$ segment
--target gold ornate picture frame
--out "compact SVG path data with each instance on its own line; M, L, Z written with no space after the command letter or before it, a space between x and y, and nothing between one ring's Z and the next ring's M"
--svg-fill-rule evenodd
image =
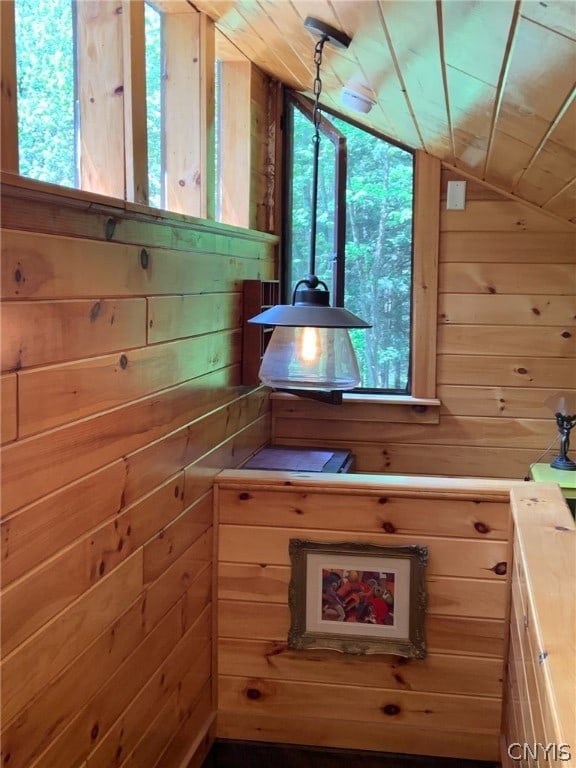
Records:
M426 654L424 627L426 605L425 574L428 556L427 547L418 545L396 546L383 546L367 543L327 543L291 538L289 548L292 569L289 590L291 624L288 636L288 646L293 649L330 649L357 655L381 653L423 659Z

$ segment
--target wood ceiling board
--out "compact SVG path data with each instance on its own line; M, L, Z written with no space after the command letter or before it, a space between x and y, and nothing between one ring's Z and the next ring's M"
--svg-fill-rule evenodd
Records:
M249 22L240 12L241 3L237 3L220 15L216 23L219 30L228 38L233 41L240 51L264 71L280 80L290 87L296 89L300 88L300 81L290 68L275 54L273 45L266 41L257 30L253 28Z
M443 0L442 5L444 55L447 66L461 71L494 87L498 84L514 10L514 0L502 0L485 3L468 0Z
M407 91L407 96L414 114L427 151L443 159L453 157L450 121L445 97L437 13L435 3L424 0L416 0L407 2L392 0L381 5L384 15L384 21L397 59L400 72Z
M512 190L530 161L533 154L533 148L507 133L496 131L494 137L489 163L485 176L485 180L503 188L508 191Z
M541 0L523 0L521 7L521 12L522 16L570 38L576 40L576 4L571 0L547 0L544 2Z
M539 116L531 113L516 105L508 103L502 106L499 116L497 127L499 131L510 135L530 146L536 148L549 129L550 122Z
M551 141L568 149L576 152L576 101L572 93L572 101L566 110L560 121L558 122L550 136Z
M248 62L249 60L224 34L217 29L215 29L215 46L216 58L219 60L229 62Z
M559 193L551 200L546 203L544 209L560 217L576 223L576 181L573 181L565 187L563 191Z
M312 95L313 71L313 46L318 37L303 26L306 16L316 17L347 33L353 40L347 51L326 46L322 74L322 104L405 146L429 151L452 166L510 192L534 166L521 189L534 201L551 192L555 209L567 211L572 203L572 191L560 188L573 161L570 156L561 174L556 169L557 145L576 152L576 108L570 100L576 73L576 2L572 0L373 0L222 0L199 0L194 5L211 16L230 40L263 71L294 89ZM341 104L341 88L351 79L374 90L378 102L367 115L345 110Z
M388 45L381 13L376 2L353 3L341 1L332 3L335 10L340 27L353 33L353 40L350 47L357 57L359 68L357 76L362 76L365 84L373 90L376 95L377 102L386 117L386 123L379 122L372 126L380 132L412 148L423 148L423 144L419 135L404 92L404 84L399 78L394 56ZM373 119L378 120L378 111L374 108L369 117L364 118L371 124ZM361 14L357 12L361 6Z
M488 141L492 118L492 107L495 96L495 88L452 67L448 66L446 72L454 137L455 158L458 166L481 173L485 164Z
M510 106L510 111L519 110L521 114L536 115L545 119L550 123L555 119L573 86L576 72L576 42L557 34L521 17L518 22L503 99L503 106Z
M314 46L317 41L311 39L308 45L300 42L304 32L308 38L309 34L303 29L301 21L292 8L290 3L276 4L244 1L237 4L239 12L252 28L257 31L270 50L269 60L277 59L282 62L286 68L291 71L296 81L305 85L311 82L315 74L314 59ZM328 60L330 56L329 48L327 44L324 49L324 59ZM271 63L271 69L276 68Z
M522 197L526 194L527 199L542 206L576 176L576 154L548 141L545 149L540 153L536 159L522 175L514 191ZM530 188L535 188L540 191L535 198L533 192L528 196Z

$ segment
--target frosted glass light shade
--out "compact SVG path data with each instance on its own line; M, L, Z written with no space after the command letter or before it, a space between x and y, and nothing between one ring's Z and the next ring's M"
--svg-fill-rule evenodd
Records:
M342 328L295 327L277 326L274 330L261 364L259 375L262 382L274 388L291 388L325 390L349 390L359 385L361 379L355 354L347 330Z

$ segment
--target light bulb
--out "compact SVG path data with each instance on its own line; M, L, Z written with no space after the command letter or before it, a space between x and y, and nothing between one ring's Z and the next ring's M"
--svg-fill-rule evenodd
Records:
M321 338L319 329L314 327L304 327L299 335L297 346L297 355L300 361L305 364L315 364L319 360L322 350Z

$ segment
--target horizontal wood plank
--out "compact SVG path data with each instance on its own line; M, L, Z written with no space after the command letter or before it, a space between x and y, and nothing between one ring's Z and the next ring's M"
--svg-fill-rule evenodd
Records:
M114 763L118 755L130 755L142 738L141 724L153 721L158 710L171 699L183 677L182 670L188 667L189 673L193 678L198 694L211 675L210 652L210 636L208 627L201 625L203 632L196 632L192 628L178 643L167 658L133 699L123 715L108 731L87 758L87 768L107 768ZM157 754L162 753L167 741L166 736ZM173 704L177 704L177 696Z
M477 619L457 616L426 615L425 632L428 652L489 657L502 659L507 631L505 621L485 617ZM228 599L222 596L219 600L218 607L219 637L249 640L263 640L281 643L286 641L290 625L290 613L286 600L282 603L259 602L253 597L249 600Z
M287 583L284 572L274 571L275 577L268 577L267 568L280 566L287 567L290 563L288 549L290 538L302 538L299 529L279 528L274 529L252 526L235 526L221 525L220 530L220 561L233 571L236 565L244 565L249 569L245 574L246 579L253 579L261 568L257 581L278 578ZM428 547L429 557L427 569L429 576L452 576L502 580L503 573L494 572L504 570L495 566L507 559L505 542L487 540L483 541L421 536L419 543ZM388 546L404 546L412 543L412 539L384 533L378 534L362 534L357 535L355 541L375 543ZM309 536L313 541L340 542L347 539L346 532L331 531L317 531ZM226 589L234 590L233 579L226 577ZM243 584L239 583L238 588L243 589Z
M3 503L6 513L19 508L96 469L146 445L215 408L236 398L237 388L229 385L237 382L238 370L223 370L180 385L167 391L74 423L7 445L3 452ZM31 465L35 467L34 475L30 476L27 469Z
M145 584L153 581L160 577L194 542L212 526L213 518L213 492L209 492L185 510L177 517L164 525L153 539L144 546L143 576Z
M80 764L103 743L114 727L123 722L123 716L140 693L145 699L148 686L154 689L159 698L162 691L161 675L170 663L170 658L182 637L182 628L179 619L180 605L166 611L166 616L154 631L149 633L140 644L88 702L78 711L67 726L50 745L42 756L42 763L48 768L57 768L68 762ZM211 615L207 606L189 631L189 639L195 638L203 646L208 635ZM134 723L128 717L127 726L133 729ZM95 722L99 728L94 729Z
M467 477L486 478L522 479L527 475L530 465L543 450L515 448L479 447L471 444L461 451L455 451L454 447L449 445L435 445L433 449L426 443L387 443L356 442L333 440L323 440L323 445L328 448L352 450L355 458L355 472L361 473L378 474L384 477L411 476ZM305 443L301 438L289 438L278 432L278 439L283 444L302 447ZM309 442L311 446L317 444L318 440Z
M495 325L471 325L441 324L438 330L438 353L450 355L479 355L506 356L527 354L541 357L572 358L576 357L576 328L572 325L553 327L527 327Z
M7 654L110 572L173 520L183 508L183 475L182 473L99 527L91 530L89 535L63 551L2 592L2 653ZM208 526L206 520L201 532Z
M391 443L423 443L431 445L537 448L543 448L549 443L551 435L550 421L537 419L523 419L491 418L468 416L454 416L445 414L438 425L390 424L384 423L377 425L362 421L348 422L345 438L350 445L364 440L369 436L373 442L385 447ZM326 440L342 440L342 432L338 423L319 420L309 420L303 423L287 419L275 419L276 437L306 440L310 443L315 439L321 446Z
M512 418L531 418L550 419L553 415L550 403L554 401L557 395L557 390L548 389L513 387L466 386L450 385L439 385L438 394L442 404L440 410L442 414L501 417Z
M282 493L257 489L246 492L222 488L219 492L219 523L223 525L266 526L307 529L348 531L353 518L354 531L406 535L416 537L427 535L464 538L508 540L510 516L509 504L478 501L400 498L389 495L385 492L355 496L352 501L348 495L290 491Z
M575 287L574 264L524 264L520 270L516 264L475 263L467 264L445 263L439 267L439 293L536 295L558 295L573 296Z
M403 690L494 696L501 695L503 664L501 660L484 658L428 653L426 658L417 662L384 654L374 654L358 657L353 664L344 664L342 655L335 651L323 650L290 650L285 642L223 638L218 643L219 675L326 683L330 682L337 685L355 685L391 690Z
M21 372L21 394L19 400L19 415L22 425L21 435L25 436L46 430L99 412L199 377L240 363L241 335L239 330L213 333L184 340L126 351L121 354L110 355ZM42 391L46 397L38 398L37 392Z
M270 433L270 418L268 412L251 424L224 441L217 447L186 467L185 473L185 504L189 504L203 493L212 488L215 477L219 474L221 468L236 468L242 465L247 458L254 453L255 449L261 447L268 442Z
M31 701L27 704L24 715L4 725L2 736L3 753L11 755L10 761L18 768L30 765L61 732L66 728L97 690L103 687L114 672L135 650L145 638L143 623L139 619L143 606L143 597L139 597L136 602L80 653L78 657ZM178 630L178 613L173 611L162 624L162 635L171 641L179 635L173 635L171 628ZM84 682L78 686L79 678Z
M147 586L146 595L146 603L143 618L147 630L156 625L160 619L172 605L179 601L196 579L205 573L205 569L213 561L213 532L211 528L202 535L179 557L162 574L157 580Z
M146 207L141 213L136 206L129 206L115 198L106 198L97 202L67 196L60 191L60 187L54 187L53 193L43 191L36 187L31 189L21 188L8 182L3 187L2 212L3 224L6 229L23 230L112 242L142 245L147 247L170 248L185 251L215 253L253 257L258 251L266 253L277 244L279 238L270 234L244 229L213 221L167 211L151 210ZM26 199L26 205L22 206L22 199Z
M348 400L339 405L327 404L293 396L276 395L271 399L273 416L277 418L289 418L301 420L314 419L323 419L343 423L359 420L376 422L417 423L438 423L439 417L437 407L416 404L411 406L405 404L387 403L369 403L356 400Z
M464 216L460 211L448 210L442 210L440 227L442 232L453 231L468 231L483 232L487 231L496 232L574 232L574 227L571 223L557 220L515 201L485 201L473 200L467 203Z
M63 299L102 296L110 297L173 294L195 294L203 292L237 291L241 289L243 279L256 278L269 279L273 277L273 250L265 247L258 258L258 245L255 241L243 257L229 252L237 247L232 240L226 242L223 254L213 250L208 253L175 250L172 244L167 249L151 247L144 237L141 246L88 240L86 232L70 238L9 230L4 230L2 244L1 289L3 298Z
M144 299L126 299L120 300L96 299L87 301L33 302L5 302L2 307L2 343L1 358L2 370L19 370L25 368L141 346L145 343L146 303Z
M376 729L373 722L361 722L344 719L330 720L321 718L293 717L282 714L220 709L218 713L217 734L219 738L262 740L275 743L310 744L318 747L362 750L369 749L381 752L393 752L405 754L438 755L459 758L464 754L468 759L497 760L499 756L498 734L490 735L473 731L455 731L446 727L422 730L381 722Z
M124 492L124 498L126 502L132 501L161 483L176 471L185 468L190 464L197 461L205 454L209 454L213 444L220 446L263 415L268 407L266 391L260 388L211 411L185 426L175 430L163 437L126 456L127 476ZM224 445L219 455L223 458L229 445ZM236 464L232 455L230 460ZM208 462L214 459L213 455Z
M507 232L473 231L455 231L443 232L440 242L440 262L490 262L499 264L510 263L524 265L529 263L546 264L575 263L574 236L573 232L555 232L551 231L541 232Z
M175 731L172 739L156 764L153 768L163 768L163 766L179 766L186 760L189 768L202 768L215 738L216 731L214 723L216 713L212 692L211 681L204 687L199 697L181 713L179 726ZM194 756L190 761L189 756L195 745Z
M153 344L189 336L196 336L221 330L241 327L242 321L241 293L227 293L225 294L206 294L187 296L152 297L148 299L148 343Z
M438 355L438 383L443 384L477 385L550 388L556 390L576 388L576 371L572 360L557 358L543 358L528 356L493 357L486 355L466 355Z
M576 298L572 296L562 296L482 294L450 294L446 293L439 296L439 321L443 324L489 325L500 326L530 326L532 331L532 326L573 326L576 315ZM511 329L507 327L506 334Z
M484 580L439 577L432 574L427 576L426 588L428 593L428 601L431 614L458 617L501 619L506 617L507 597L507 586L504 580L500 583ZM290 578L290 572L283 566L267 565L231 564L221 562L219 566L218 589L221 598L245 601L253 599L263 604L287 601Z
M2 670L3 691L2 706L3 722L8 723L22 710L31 699L75 658L91 642L126 610L137 598L142 590L142 550L135 553L116 569L87 592L67 610L46 625L29 640L4 659ZM51 663L44 663L48 657Z
M326 717L326 701L330 702L330 717L332 721L348 720L374 723L375 730L388 716L384 708L390 705L394 713L394 722L418 729L432 729L443 726L449 721L454 731L468 730L488 735L499 732L500 702L497 698L452 695L448 696L410 691L400 691L388 692L377 689L355 686L341 686L270 679L220 676L218 686L219 702L222 710L262 714L272 712L277 716L319 719Z
M4 519L1 524L2 581L5 586L34 568L120 510L122 503L122 495L126 474L124 461L120 460L80 479L20 510L15 514Z

